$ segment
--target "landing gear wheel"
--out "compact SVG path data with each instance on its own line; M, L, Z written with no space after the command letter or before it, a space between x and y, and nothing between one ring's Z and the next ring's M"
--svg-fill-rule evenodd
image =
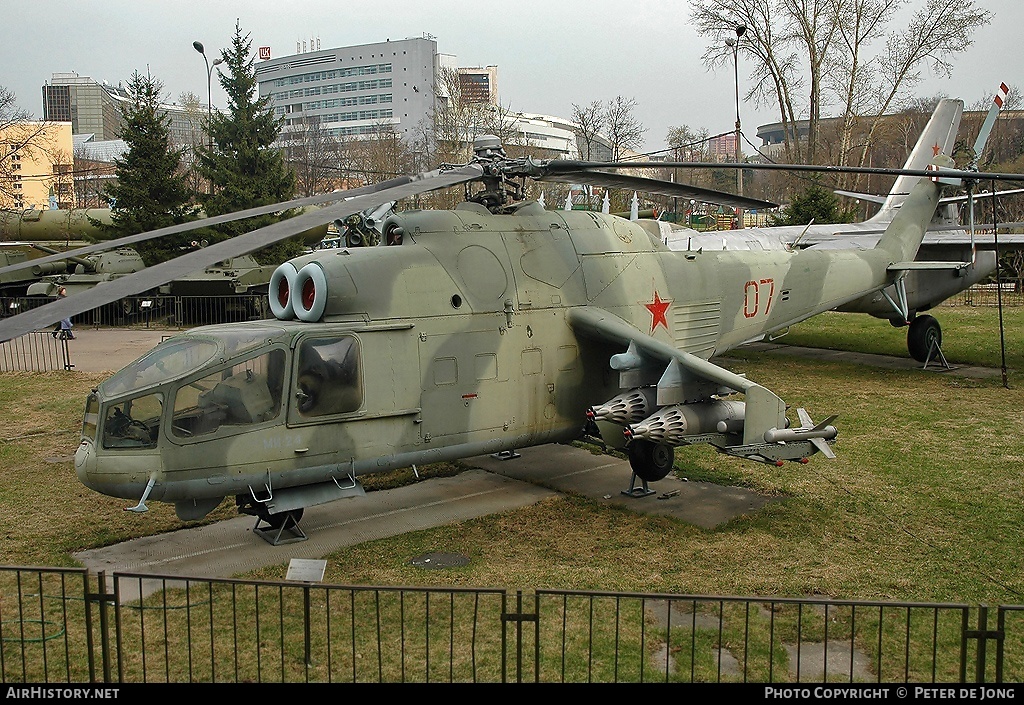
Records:
M643 480L648 482L660 480L667 476L672 469L674 461L674 449L666 444L659 444L645 440L633 440L627 448L628 456L631 468L635 474Z
M941 347L941 328L937 319L929 315L921 315L914 318L909 327L907 338L908 349L912 357L919 362L925 362L936 353L937 349Z

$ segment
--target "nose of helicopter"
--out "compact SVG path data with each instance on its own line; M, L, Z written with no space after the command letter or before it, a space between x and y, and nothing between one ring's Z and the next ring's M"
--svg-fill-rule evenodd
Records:
M86 486L94 490L98 490L92 479L96 474L97 463L93 443L83 439L76 451L74 460L75 470L80 481Z

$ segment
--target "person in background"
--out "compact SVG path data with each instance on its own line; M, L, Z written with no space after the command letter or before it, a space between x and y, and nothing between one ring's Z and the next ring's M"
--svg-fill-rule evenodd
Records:
M72 329L72 323L70 318L64 318L56 326L52 334L54 338L67 339L75 339ZM58 299L66 298L67 294L66 288L61 286L58 291L57 295Z

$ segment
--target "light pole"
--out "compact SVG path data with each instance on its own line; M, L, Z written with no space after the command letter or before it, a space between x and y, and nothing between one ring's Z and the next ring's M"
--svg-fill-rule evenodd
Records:
M740 24L735 27L736 38L728 37L725 43L733 49L734 63L735 103L736 112L735 131L735 160L737 164L742 163L741 141L741 125L739 103L738 74L738 47L740 39L746 31L745 25ZM737 195L743 196L743 175L741 167L737 167ZM739 209L738 228L744 228L744 217L743 210Z
M223 58L218 58L214 60L212 66L209 62L205 53L204 46L200 41L193 41L193 48L203 56L207 69L208 75L208 119L207 130L209 138L209 149L212 156L213 149L213 139L211 127L212 119L212 69L223 62Z

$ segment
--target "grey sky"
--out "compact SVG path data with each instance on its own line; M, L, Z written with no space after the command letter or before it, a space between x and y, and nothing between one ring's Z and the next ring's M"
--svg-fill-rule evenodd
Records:
M637 0L623 3L606 0L431 1L387 0L359 3L318 0L220 0L161 2L153 0L38 0L20 4L0 25L0 83L16 93L20 106L41 118L41 86L56 72L72 72L113 83L126 82L134 70L148 71L163 83L169 101L188 90L206 100L206 68L191 42L202 40L212 61L229 42L237 19L255 47L270 46L275 57L296 53L296 42L319 38L322 49L432 34L440 52L457 55L460 65L498 65L500 101L514 110L571 117L572 105L622 96L636 98L638 117L648 129L645 149L652 151L664 148L664 138L670 126L685 124L715 134L734 130L735 112L732 64L712 73L699 60L709 39L698 36L688 23L689 4L683 0ZM928 75L916 93L925 97L939 93L964 99L967 104L990 100L1000 82L1024 88L1024 66L1020 50L1024 11L1023 0L979 0L978 4L994 13L994 22L977 33L973 47L955 59L953 77L947 81ZM774 112L745 103L741 107L742 130L753 143L758 125L778 120ZM213 75L213 104L223 106L224 96ZM739 62L740 90L744 92L750 67ZM925 1L911 0L906 16Z

